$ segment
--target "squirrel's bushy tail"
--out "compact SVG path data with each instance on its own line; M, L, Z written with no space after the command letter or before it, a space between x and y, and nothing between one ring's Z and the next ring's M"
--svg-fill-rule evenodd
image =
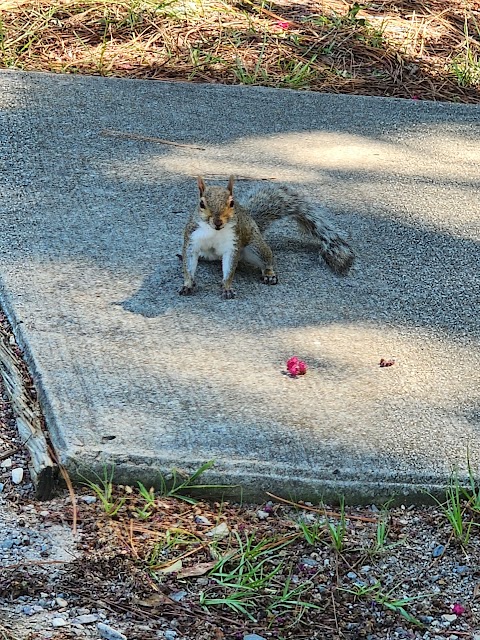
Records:
M354 261L354 252L342 235L326 217L324 211L319 207L309 202L291 188L284 186L266 186L252 195L246 203L246 208L252 216L262 232L272 223L276 220L284 218L294 218L301 230L318 240L320 254L330 268L335 272L342 275L348 272Z

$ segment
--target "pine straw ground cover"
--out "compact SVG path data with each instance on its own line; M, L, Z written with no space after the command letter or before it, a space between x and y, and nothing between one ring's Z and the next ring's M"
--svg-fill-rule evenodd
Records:
M262 507L221 502L192 502L179 491L158 493L143 487L113 486L107 477L89 489L98 500L87 504L78 494L74 511L68 497L34 505L51 522L77 522L80 555L51 580L35 570L55 568L28 566L0 570L0 598L36 597L53 598L60 593L73 606L106 613L130 640L167 637L166 629L178 640L242 640L247 633L277 640L424 638L456 640L478 638L474 631L480 629L480 534L478 530L480 499L477 488L464 494L453 479L443 507L353 508L336 507L333 511L323 505L298 504L271 496ZM55 639L75 637L67 626ZM40 640L46 636L34 634L28 640Z
M259 85L323 91L467 102L480 102L480 2L473 0L378 0L360 5L339 0L279 0L271 2L252 0L0 0L0 66L6 68L129 77Z

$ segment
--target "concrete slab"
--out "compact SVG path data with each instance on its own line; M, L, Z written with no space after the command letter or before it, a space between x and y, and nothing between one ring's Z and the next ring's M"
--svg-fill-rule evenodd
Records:
M345 493L350 500L378 500L396 493L412 496L445 485L453 464L465 471L468 451L475 470L480 466L480 325L479 316L480 164L479 107L250 88L5 72L0 73L0 133L2 176L0 187L2 301L33 372L52 443L73 478L114 462L118 480L150 482L173 467L193 470L208 459L217 461L206 480L242 484L245 494L261 496L264 489L290 496L330 496ZM291 226L280 224L268 234L277 254L280 285L266 288L246 269L236 276L237 300L220 301L218 264L200 266L198 295L188 299L176 295L182 280L178 258L184 221L196 198L195 174L225 178L230 172L256 180L271 178L296 186L330 207L335 222L348 231L359 258L349 277L337 278L320 262L312 245L304 247ZM310 365L308 375L295 381L283 375L285 360L299 354ZM397 358L394 367L379 368L380 358ZM187 146L164 144L134 136L154 137ZM253 182L239 181L238 199Z

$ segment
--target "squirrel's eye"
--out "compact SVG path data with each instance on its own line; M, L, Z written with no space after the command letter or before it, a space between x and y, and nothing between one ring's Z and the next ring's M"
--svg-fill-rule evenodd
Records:
M229 206L232 207L234 206L234 200L232 200L234 199L230 200Z
M200 200L200 201L199 205L201 209L205 209L206 207L206 206L203 200Z

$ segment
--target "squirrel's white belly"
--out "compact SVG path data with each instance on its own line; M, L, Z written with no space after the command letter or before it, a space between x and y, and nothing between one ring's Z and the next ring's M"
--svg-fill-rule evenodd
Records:
M235 242L235 230L233 225L227 225L223 228L217 231L206 223L201 222L198 227L193 233L191 237L192 242L195 248L199 251L199 255L204 258L210 260L216 260L221 259L223 255L233 249Z

